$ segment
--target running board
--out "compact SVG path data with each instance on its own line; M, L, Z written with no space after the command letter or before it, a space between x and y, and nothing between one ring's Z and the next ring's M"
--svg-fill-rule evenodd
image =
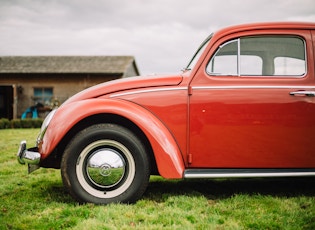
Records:
M184 178L241 178L262 177L296 177L315 176L315 168L311 168L309 169L188 169L184 171Z

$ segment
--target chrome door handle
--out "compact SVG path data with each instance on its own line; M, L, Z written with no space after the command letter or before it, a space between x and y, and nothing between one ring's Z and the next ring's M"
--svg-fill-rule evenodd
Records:
M292 96L307 96L311 97L315 96L315 91L306 91L300 90L302 91L296 91L288 93Z

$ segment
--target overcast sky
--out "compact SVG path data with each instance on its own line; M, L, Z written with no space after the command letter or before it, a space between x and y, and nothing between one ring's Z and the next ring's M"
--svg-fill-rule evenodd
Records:
M0 56L73 55L130 55L134 56L141 74L177 72L185 66L201 42L212 32L222 27L242 23L268 21L308 21L315 22L315 0L310 0L0 0Z

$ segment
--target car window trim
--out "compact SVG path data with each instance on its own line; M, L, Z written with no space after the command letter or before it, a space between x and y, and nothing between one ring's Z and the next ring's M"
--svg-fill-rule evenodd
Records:
M221 77L230 77L251 78L260 78L277 79L281 79L285 78L292 79L300 79L305 77L308 73L308 57L307 46L305 38L300 35L288 35L284 34L282 35L276 34L272 35L267 34L263 35L243 36L229 40L222 43L211 57L209 62L208 63L205 68L205 71L209 77L216 77L214 78ZM241 38L250 37L263 37L266 36L280 36L291 37L300 39L303 43L304 47L305 69L305 73L302 75L241 75L240 58L240 40ZM238 50L237 53L237 73L236 75L230 74L221 74L209 73L207 70L208 65L210 64L212 60L220 50L222 47L236 41L237 41Z

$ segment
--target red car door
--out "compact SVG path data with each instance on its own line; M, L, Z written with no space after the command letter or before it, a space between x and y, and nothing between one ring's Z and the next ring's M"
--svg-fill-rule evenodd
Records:
M209 53L206 61L201 65L191 84L190 109L190 135L189 139L190 168L315 168L315 95L313 50L310 31L286 31L282 34L278 31L273 35L270 31L264 35L261 31L259 36L251 34L235 37L222 41L216 49L210 48L216 52Z

